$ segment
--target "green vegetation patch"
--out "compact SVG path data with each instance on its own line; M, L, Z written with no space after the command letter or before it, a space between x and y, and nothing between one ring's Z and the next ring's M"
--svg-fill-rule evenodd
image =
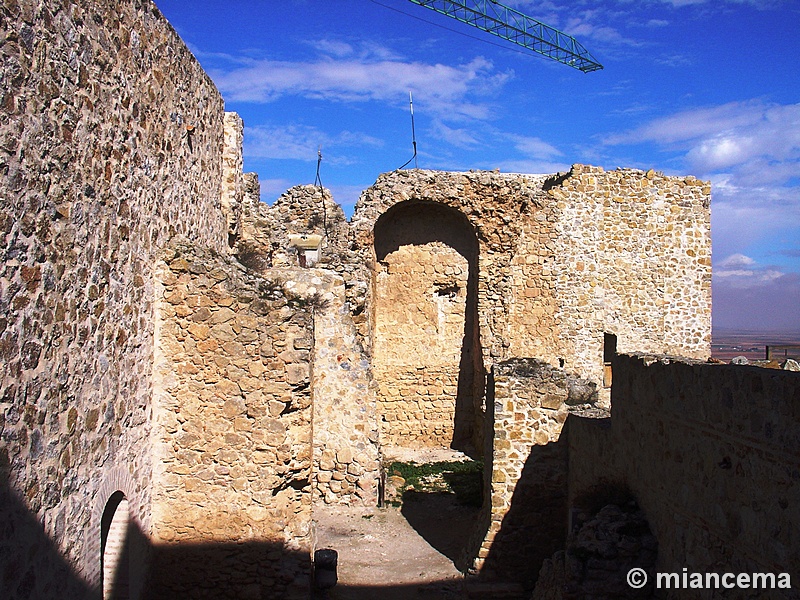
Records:
M417 494L432 494L436 493L455 494L459 504L480 507L482 503L483 471L483 461L464 460L451 462L443 461L419 464L415 462L392 462L386 470L388 476L401 476L405 481L403 492L403 499L411 499Z

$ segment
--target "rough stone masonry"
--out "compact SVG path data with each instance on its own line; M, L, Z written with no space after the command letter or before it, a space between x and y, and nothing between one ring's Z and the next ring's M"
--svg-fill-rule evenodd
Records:
M325 504L375 504L379 501L382 451L390 446L447 446L461 449L486 461L485 506L467 559L476 568L503 575L503 525L531 453L558 441L572 390L575 403L609 406L610 351L667 353L705 360L710 352L710 188L707 182L646 171L574 165L568 173L541 175L411 170L384 174L363 193L349 222L328 191L307 185L289 190L271 207L259 201L257 178L241 173L242 119L224 112L221 94L150 0L116 3L9 0L0 4L2 70L0 140L2 265L0 269L0 512L0 575L8 598L102 595L104 554L111 547L129 548L121 572L133 597L172 597L178 587L199 597L286 598L308 596L315 507ZM535 394L530 382L546 377L561 391L546 397ZM551 473L555 498L566 478L556 468ZM537 376L509 366L520 360L536 366Z

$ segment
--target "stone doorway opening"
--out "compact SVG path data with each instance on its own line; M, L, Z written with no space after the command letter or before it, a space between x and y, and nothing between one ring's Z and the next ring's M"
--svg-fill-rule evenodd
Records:
M439 203L411 200L393 206L380 217L374 226L375 270L373 281L373 371L378 387L378 405L382 447L454 449L477 458L481 448L480 403L483 390L483 373L478 326L478 242L474 230L466 217L457 210Z
M128 501L122 491L117 491L109 498L102 517L101 528L101 547L103 600L127 600L131 597L130 592L130 563L128 534L129 522L129 508Z

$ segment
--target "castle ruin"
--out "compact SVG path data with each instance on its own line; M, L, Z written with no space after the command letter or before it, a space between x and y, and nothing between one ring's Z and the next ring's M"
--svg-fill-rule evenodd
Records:
M332 505L378 505L382 488L381 455L390 447L448 447L485 460L484 504L463 561L478 577L535 580L542 563L562 548L584 492L602 482L621 481L633 491L659 544L658 569L790 571L798 581L800 483L800 375L708 363L711 339L710 184L657 172L576 165L567 173L543 175L412 170L383 174L362 195L349 222L326 190L306 185L286 191L272 207L260 202L256 176L242 173L242 124L152 1L58 3L10 0L1 6L3 78L0 135L2 263L0 333L0 587L8 598L308 598L316 509Z

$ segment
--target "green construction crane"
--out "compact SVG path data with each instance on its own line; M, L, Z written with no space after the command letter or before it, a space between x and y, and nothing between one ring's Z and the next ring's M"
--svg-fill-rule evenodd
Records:
M412 2L487 32L586 73L603 68L576 39L518 11L493 0L409 0Z

